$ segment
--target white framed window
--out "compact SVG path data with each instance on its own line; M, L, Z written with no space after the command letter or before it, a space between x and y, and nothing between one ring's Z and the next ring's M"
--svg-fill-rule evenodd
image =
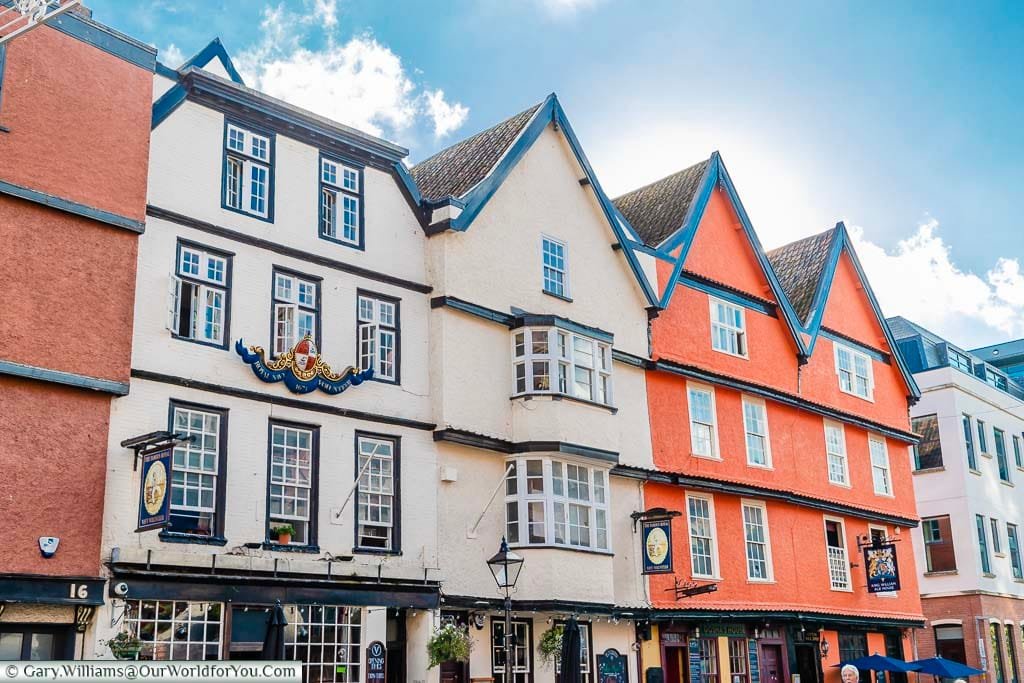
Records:
M280 542L275 536L281 527L290 526L295 530L289 543L302 546L314 545L312 524L313 516L311 495L314 486L315 454L314 432L310 429L271 423L270 472L268 487L269 512L268 521L268 537L275 542Z
M877 495L893 496L893 491L889 458L885 439L871 434L868 438L874 491Z
M316 342L319 323L319 305L318 290L319 284L316 280L294 273L275 270L273 276L274 280L272 312L274 322L273 349L274 356L289 352L296 343L308 335Z
M691 451L693 455L700 457L719 459L719 452L717 430L717 422L714 389L708 386L687 383L687 391L691 441Z
M854 395L869 400L873 400L873 375L872 360L868 355L838 343L834 343L835 361L835 367L839 383L839 387L842 392Z
M320 216L320 237L359 248L363 247L363 214L362 170L328 158L320 157L320 189L321 193Z
M771 468L772 464L766 405L763 400L743 395L742 401L747 459L747 463L752 466Z
M542 252L543 266L542 270L543 286L543 291L566 299L569 295L567 268L567 247L565 243L550 237L542 236Z
M172 452L171 513L171 524L167 531L202 536L216 536L221 521L218 517L218 481L223 446L222 423L224 412L171 403L173 432L194 437L190 442L180 442Z
M223 201L225 207L262 218L268 218L270 202L270 178L272 165L270 137L231 123L227 123L224 154L224 192Z
M513 395L544 393L559 394L608 405L613 405L612 384L612 350L610 344L555 327L522 328L513 332L512 341L514 380Z
M748 358L747 339L745 328L745 314L743 308L719 299L709 296L712 345L713 350L744 358Z
M509 542L516 545L550 545L606 551L610 550L608 470L571 461L539 457L520 457L507 462L512 467L506 479L506 529Z
M581 683L593 683L594 680L591 675L591 644L592 640L591 631L591 624L588 622L580 621L578 624L580 632L580 663ZM560 658L555 658L555 665L556 681L561 673L561 662ZM562 621L555 624L564 626L565 622Z
M744 528L744 538L746 547L747 577L749 581L769 582L773 581L773 570L766 504L761 501L743 500L742 505L742 512Z
M221 655L223 604L218 602L202 602L159 600L126 600L124 619L126 630L141 641L141 649L138 656L139 661L221 660Z
M358 292L357 329L359 364L360 370L373 369L375 379L399 384L400 362L400 351L398 345L400 324L399 317L399 300L363 292Z
M397 439L357 434L357 473L362 472L358 488L357 543L359 548L391 552L397 552L397 533L399 515L396 494L397 463L396 458Z
M513 619L511 623L512 634L515 638L512 650L512 664L510 673L506 671L505 622L499 617L491 618L492 642L491 662L492 666L492 676L495 683L526 683L532 679L531 670L532 629L530 621L518 620Z
M824 431L827 461L828 479L831 483L849 487L849 473L844 428L842 424L825 420L824 425Z
M838 518L826 517L824 522L826 546L831 590L840 591L852 591L849 562L846 545L844 520Z
M718 574L717 539L714 512L713 497L699 494L686 493L687 515L690 545L691 565L692 576L696 578L716 578Z
M302 662L303 680L324 683L356 683L361 680L362 648L362 608L342 605L305 604L283 606L288 624L285 628L285 660Z
M227 330L227 302L230 289L230 256L190 243L178 242L175 270L170 274L169 281L166 327L177 337L211 345L226 346Z

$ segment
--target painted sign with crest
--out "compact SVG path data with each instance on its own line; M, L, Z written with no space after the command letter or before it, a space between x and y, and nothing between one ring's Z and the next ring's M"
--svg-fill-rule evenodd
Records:
M287 352L273 359L268 359L263 348L258 346L252 346L247 349L240 338L236 343L235 350L244 362L250 366L254 374L265 383L284 382L290 391L299 394L309 393L317 389L329 394L339 394L352 385L358 385L373 376L373 369L368 369L360 372L350 365L339 373L333 372L331 368L321 357L314 341L307 335Z

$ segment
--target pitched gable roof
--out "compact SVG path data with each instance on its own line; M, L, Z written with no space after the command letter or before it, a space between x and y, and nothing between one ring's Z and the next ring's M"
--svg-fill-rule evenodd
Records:
M837 233L837 227L815 235L801 239L769 251L767 256L787 296L801 323L806 325L813 310L815 296L826 268L834 239Z
M219 61L225 72L232 81L241 85L246 85L218 36L216 37L201 50L179 66L173 68L161 62L157 62L157 73L173 80L177 80L178 72L183 72L190 67L205 68L215 59Z
M541 102L485 130L442 150L411 168L410 172L418 187L422 197L430 202L450 197L461 197L478 184L486 177L526 127L543 103Z
M709 158L659 180L625 194L612 201L643 243L655 249L682 227L710 163Z

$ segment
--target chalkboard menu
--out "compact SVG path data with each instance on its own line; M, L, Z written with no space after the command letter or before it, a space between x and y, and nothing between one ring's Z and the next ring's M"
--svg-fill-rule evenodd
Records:
M757 641L753 639L749 639L748 643L749 651L749 665L750 683L760 683L759 660L757 652Z
M598 656L598 683L626 683L628 680L628 672L627 659L614 648L610 648Z
M690 683L700 683L702 679L701 652L700 643L699 639L691 638L689 641L689 657Z

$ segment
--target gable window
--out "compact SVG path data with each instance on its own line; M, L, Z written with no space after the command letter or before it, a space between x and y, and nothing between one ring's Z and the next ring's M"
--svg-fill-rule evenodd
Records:
M509 462L510 470L506 479L506 529L509 542L520 545L549 545L606 551L611 548L608 526L609 505L607 480L608 470L567 461L544 458L519 458Z
M189 242L178 241L176 269L170 274L166 326L175 337L226 348L228 333L228 300L231 276L231 256L227 253L209 249Z
M315 546L315 496L317 477L318 443L318 429L285 423L271 422L270 427L267 534L270 543L282 543L279 528L290 526L295 530L288 543L298 546Z
M221 536L223 532L224 488L223 478L225 465L227 411L190 404L171 402L171 431L193 437L192 441L179 443L173 450L170 512L172 521L165 531L206 537Z
M924 541L926 558L926 571L931 572L956 571L956 562L949 515L922 520L922 529Z
M852 591L850 575L850 570L846 547L844 523L838 519L825 518L825 534L831 590L844 591Z
M835 365L841 391L866 399L871 400L873 391L873 375L871 358L865 354L837 343L834 347L835 351Z
M969 468L976 471L978 470L978 464L974 444L973 431L971 423L971 417L966 414L962 414L962 423L965 446Z
M985 455L989 454L987 439L986 423L979 419L976 420L978 437L978 446L981 453Z
M567 261L567 247L565 243L546 236L543 236L542 243L543 267L542 271L543 281L543 291L558 297L568 298Z
M274 324L273 331L273 352L275 356L288 352L308 334L319 347L319 279L275 268L273 275L274 282L272 312Z
M748 354L744 312L742 308L718 299L709 297L710 305L712 348L721 352L746 358Z
M398 533L400 522L398 483L398 438L364 434L356 434L357 474L361 473L358 488L358 503L356 544L358 548L388 552L399 552Z
M885 441L880 437L869 436L869 447L874 489L875 494L893 496L889 458Z
M1020 542L1017 525L1007 523L1007 543L1011 564L1012 571L1014 579L1024 579L1024 570L1022 570L1022 560L1020 550Z
M984 515L976 515L976 526L982 574L991 574L991 560L989 555L989 551L985 521Z
M713 502L712 498L702 495L686 494L690 543L691 567L693 577L708 578L713 578L717 577L718 567Z
M742 400L745 434L745 440L748 464L754 466L771 467L771 457L765 401L744 396Z
M845 486L849 485L849 478L844 428L841 424L825 421L824 426L829 482Z
M938 427L938 418L935 414L912 418L912 431L921 435L921 441L913 446L914 462L914 470L924 470L941 468L943 464L941 446Z
M267 220L270 215L270 199L273 162L272 158L273 150L272 137L231 123L226 123L224 158L224 174L223 207Z
M611 360L611 348L610 344L558 328L524 328L514 332L512 337L514 366L514 395L545 393L559 394L612 406Z
M322 238L362 249L364 242L363 226L364 222L362 210L363 202L363 170L328 158L320 157L320 228L319 233Z
M718 442L716 426L716 416L714 390L709 387L694 385L688 385L688 407L689 411L692 455L718 459Z
M1006 449L1005 436L1003 430L997 428L993 428L993 438L998 469L998 474L1001 481L1010 483L1010 472Z
M392 383L400 383L399 314L399 300L381 295L361 291L358 293L357 330L359 364L360 370L373 369L374 379Z
M773 573L771 559L766 507L763 502L745 501L742 506L747 565L747 579L753 581L771 581Z

